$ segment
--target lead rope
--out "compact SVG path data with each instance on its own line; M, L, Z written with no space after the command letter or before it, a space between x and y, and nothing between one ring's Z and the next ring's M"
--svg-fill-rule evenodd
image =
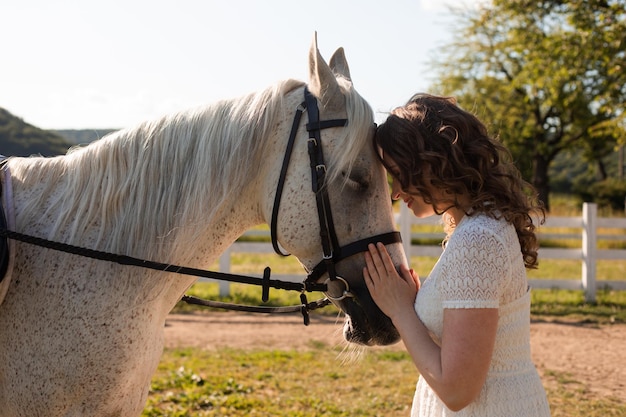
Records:
M320 308L330 304L330 300L326 298L307 303L305 292L327 292L327 285L322 283L304 282L299 283L270 279L271 268L265 267L263 278L241 275L237 275L182 266L157 262L85 248L28 235L0 228L0 236L30 244L54 250L94 259L117 263L121 265L133 266L160 271L193 276L260 286L262 287L262 300L267 303L269 296L269 288L281 289L300 292L300 299L303 304L286 307L277 307L247 306L200 299L192 296L185 296L180 300L187 303L225 309L265 313L285 313L302 312L304 324L308 325L310 321L308 311Z
M311 302L307 302L305 293L300 293L301 305L277 307L251 306L235 304L203 299L192 296L184 295L181 300L189 304L198 305L208 307L225 309L238 311L269 314L292 313L298 312L302 314L305 327L310 324L309 312L329 305L332 302L327 298L321 299Z

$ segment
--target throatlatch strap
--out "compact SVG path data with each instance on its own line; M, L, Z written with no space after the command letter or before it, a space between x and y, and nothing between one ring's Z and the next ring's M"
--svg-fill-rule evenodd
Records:
M278 213L282 196L286 176L295 140L301 117L306 108L306 103L302 102L298 107L295 113L290 134L284 156L279 178L272 211L272 216L270 224L271 241L275 252L282 256L289 256L290 254L282 251L278 245L277 236L277 225Z

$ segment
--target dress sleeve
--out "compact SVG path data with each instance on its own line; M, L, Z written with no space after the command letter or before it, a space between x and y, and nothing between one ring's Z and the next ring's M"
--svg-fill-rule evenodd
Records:
M443 308L498 308L500 304L500 297L502 290L510 278L510 261L507 254L509 253L502 240L490 229L476 225L455 231L449 242L445 251L447 255L441 282L442 300Z

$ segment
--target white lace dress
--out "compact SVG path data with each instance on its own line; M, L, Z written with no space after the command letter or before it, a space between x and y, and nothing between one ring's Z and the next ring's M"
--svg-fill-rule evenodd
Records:
M514 227L503 220L496 220L483 214L474 216L465 216L456 228L440 258L418 293L415 305L417 314L428 329L436 343L440 344L443 327L443 311L447 308L499 308L499 319L494 351L486 381L478 398L464 409L454 412L448 409L422 377L418 380L411 413L412 417L456 416L533 417L551 416L546 394L530 355L530 296L519 243Z

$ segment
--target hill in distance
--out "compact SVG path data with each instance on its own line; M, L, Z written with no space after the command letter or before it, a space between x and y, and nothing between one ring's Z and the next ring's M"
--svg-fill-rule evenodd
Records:
M44 130L25 122L19 117L0 107L0 154L7 156L18 156L25 157L33 155L52 156L66 154L69 148L75 145L88 144L116 130L114 129L54 130Z
M56 133L38 128L25 122L20 118L0 107L0 154L7 156L29 156L33 155L52 156L61 154L65 154L71 145L66 139Z

